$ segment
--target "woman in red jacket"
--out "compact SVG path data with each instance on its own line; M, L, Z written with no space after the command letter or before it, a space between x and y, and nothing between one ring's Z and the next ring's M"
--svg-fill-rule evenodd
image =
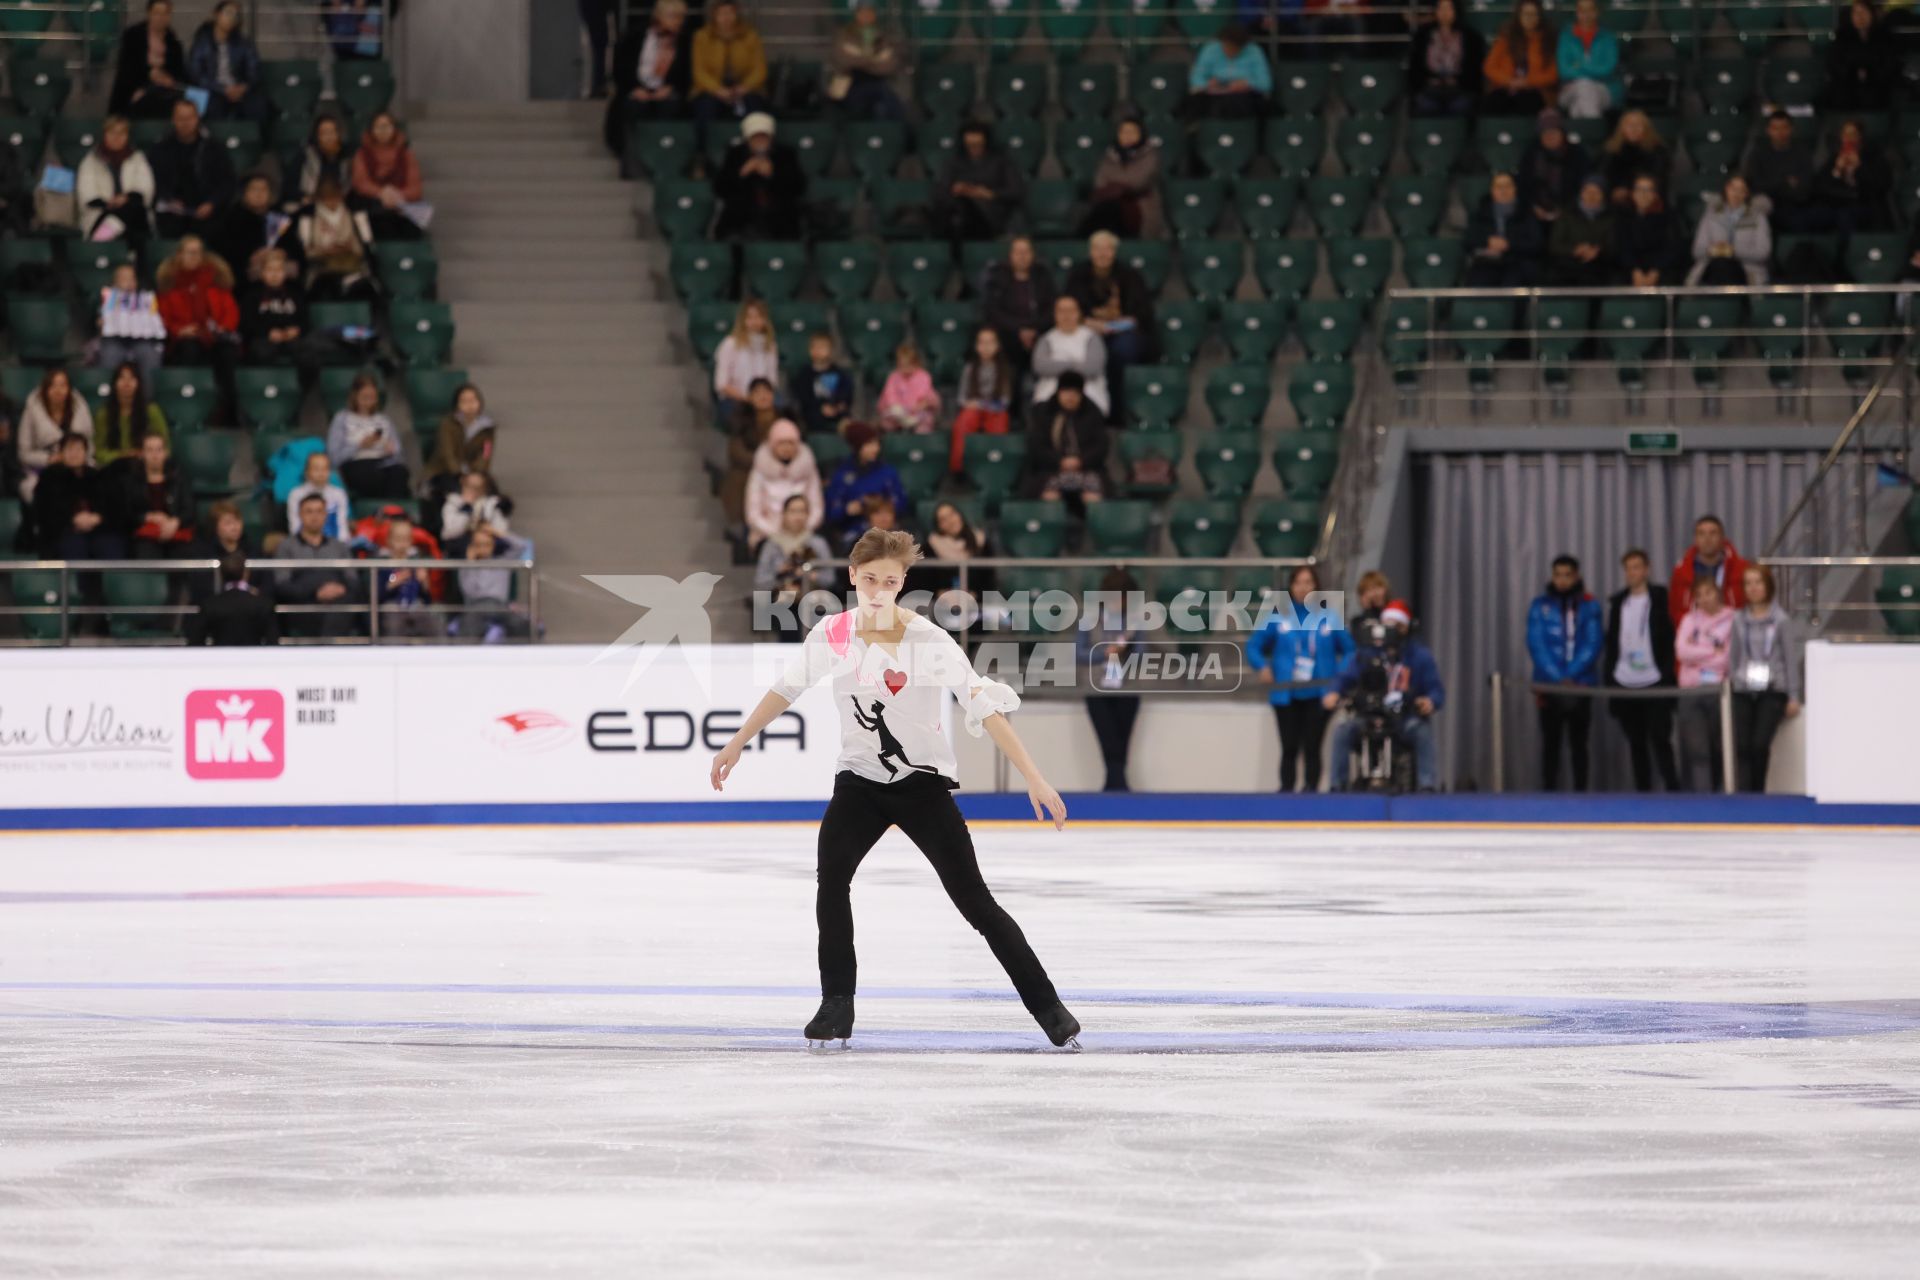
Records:
M369 210L374 233L378 239L419 239L421 229L403 212L404 205L420 203L424 194L418 162L407 139L390 112L377 113L363 135L352 162L352 191L356 202Z
M165 362L170 365L213 366L219 383L223 414L232 406L234 374L239 348L238 339L239 309L233 293L234 275L223 258L206 250L199 236L187 236L181 240L174 256L160 266L156 274L158 309L168 334Z

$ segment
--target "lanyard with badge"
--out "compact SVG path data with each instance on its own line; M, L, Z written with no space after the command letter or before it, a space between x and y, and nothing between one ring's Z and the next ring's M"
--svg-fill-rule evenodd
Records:
M1772 681L1771 656L1776 638L1777 623L1770 620L1765 630L1765 643L1758 658L1749 658L1744 662L1739 678L1741 690L1749 692L1766 692Z
M1309 630L1305 632L1306 645L1304 650L1297 651L1294 659L1293 680L1294 684L1306 684L1313 680L1317 663L1317 630Z

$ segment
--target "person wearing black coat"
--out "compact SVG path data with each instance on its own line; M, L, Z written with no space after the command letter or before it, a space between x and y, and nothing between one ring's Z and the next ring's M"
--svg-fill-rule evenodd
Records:
M1033 407L1029 420L1027 465L1029 494L1042 499L1064 498L1070 502L1096 500L1103 496L1110 435L1102 412L1084 393L1083 375L1070 369L1060 375L1054 397Z
M1833 110L1882 112L1889 109L1899 80L1900 53L1898 41L1868 0L1857 0L1841 12L1827 56L1828 82L1824 105Z
M1021 371L1030 366L1033 344L1052 326L1054 305L1058 294L1050 267L1036 257L1032 240L1018 235L1009 243L1007 259L991 264L982 281L982 321L999 332L1002 349Z
M1815 178L1815 201L1832 212L1836 228L1844 234L1875 229L1885 225L1892 175L1881 148L1866 146L1859 123L1849 119L1842 124L1831 156Z
M1491 180L1489 195L1483 198L1468 223L1464 241L1469 258L1465 284L1471 288L1514 288L1536 284L1546 243L1542 225L1519 199L1517 184L1512 174L1496 173Z
M684 115L691 82L691 29L683 0L658 0L649 21L632 23L615 45L612 67L612 90L603 124L604 143L614 154L624 157L626 137L635 122L676 119ZM671 55L663 71L658 63Z
M274 604L249 582L245 557L232 555L221 559L221 589L200 603L198 611L187 619L186 642L189 646L258 646L278 644L279 636Z
M1077 262L1065 278L1064 292L1079 301L1088 326L1100 335L1107 354L1106 373L1112 420L1126 422L1124 392L1126 368L1153 360L1155 341L1154 297L1142 273L1118 257L1119 239L1110 232L1100 231L1091 236L1089 257Z
M787 240L799 238L807 179L792 149L774 141L774 118L763 112L754 112L742 120L742 137L729 147L712 181L719 210L714 235L720 239L735 238Z
M970 121L961 128L959 140L936 181L930 211L934 234L953 241L992 239L1002 234L1025 196L1025 177L1019 166L1002 151L993 150L986 125Z
M1608 687L1628 689L1671 688L1677 685L1674 623L1666 605L1667 591L1663 585L1649 582L1649 557L1637 548L1623 555L1622 564L1627 586L1610 598L1601 676ZM1650 792L1656 768L1663 787L1669 793L1680 791L1673 744L1674 702L1668 698L1610 698L1608 709L1627 737L1637 791Z
M1595 171L1585 149L1568 138L1561 113L1550 108L1539 113L1536 124L1536 137L1522 154L1516 178L1522 200L1542 222L1550 222L1558 217L1561 211L1577 202L1581 182Z
M102 471L103 483L112 489L105 499L121 537L135 558L183 558L194 538L195 504L187 473L172 454L164 437L149 434L142 440L140 454L123 459Z
M1687 251L1675 221L1661 199L1657 184L1650 176L1643 175L1635 181L1632 203L1616 214L1614 258L1624 277L1621 282L1636 288L1680 284L1689 265Z
M1487 51L1485 39L1478 31L1460 24L1456 0L1435 0L1432 20L1419 26L1412 38L1407 90L1414 116L1471 116L1482 92Z
M119 44L115 75L109 98L109 114L149 119L165 119L189 80L183 45L171 30L172 0L149 0L144 21L131 24L123 33ZM162 56L156 60L153 55L153 33L161 35Z
M126 556L126 543L117 521L118 504L110 483L87 461L88 439L76 433L68 433L59 443L52 463L41 472L32 499L33 526L39 555L45 559L120 559Z
M235 176L225 147L212 138L202 126L199 113L190 101L181 98L174 105L172 115L173 131L147 152L155 187L154 212L160 236L178 238L194 233L210 238L216 231L218 217L235 198ZM244 263L236 263L235 268L244 271Z

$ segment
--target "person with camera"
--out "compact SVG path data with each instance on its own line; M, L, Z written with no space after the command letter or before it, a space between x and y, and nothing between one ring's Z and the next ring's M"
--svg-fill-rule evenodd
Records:
M1422 792L1438 790L1437 751L1430 720L1445 704L1445 693L1437 664L1427 646L1411 636L1411 609L1403 600L1392 600L1376 620L1364 620L1354 636L1358 647L1321 702L1329 711L1348 701L1352 713L1335 724L1331 748L1331 790L1340 792L1348 787L1352 756L1364 733L1371 744L1377 735L1413 751L1415 784Z
M1565 553L1554 560L1548 587L1532 602L1527 616L1526 643L1533 666L1534 684L1589 688L1599 685L1599 664L1605 641L1605 623L1601 604L1585 589L1578 560ZM1536 693L1542 739L1542 790L1552 792L1559 788L1561 748L1564 740L1571 758L1573 790L1584 792L1588 789L1592 699L1585 696Z
M795 620L801 599L820 585L821 570L815 566L823 564L832 554L827 542L813 530L814 511L807 493L790 493L782 504L780 523L761 544L754 582L755 590L766 594L787 612L773 615L780 642L797 643L804 639L804 628Z

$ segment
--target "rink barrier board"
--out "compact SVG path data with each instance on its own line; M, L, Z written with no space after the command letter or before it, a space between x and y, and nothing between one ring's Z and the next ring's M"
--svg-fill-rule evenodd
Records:
M1920 804L1824 804L1798 796L1489 794L1401 796L1095 793L1067 795L1070 822L1141 826L1298 826L1649 829L1653 828L1738 829L1800 827L1920 828ZM825 798L801 801L671 801L604 803L222 806L0 809L0 832L228 828L506 826L818 822ZM1025 793L962 793L956 797L968 819L985 822L1035 822Z

